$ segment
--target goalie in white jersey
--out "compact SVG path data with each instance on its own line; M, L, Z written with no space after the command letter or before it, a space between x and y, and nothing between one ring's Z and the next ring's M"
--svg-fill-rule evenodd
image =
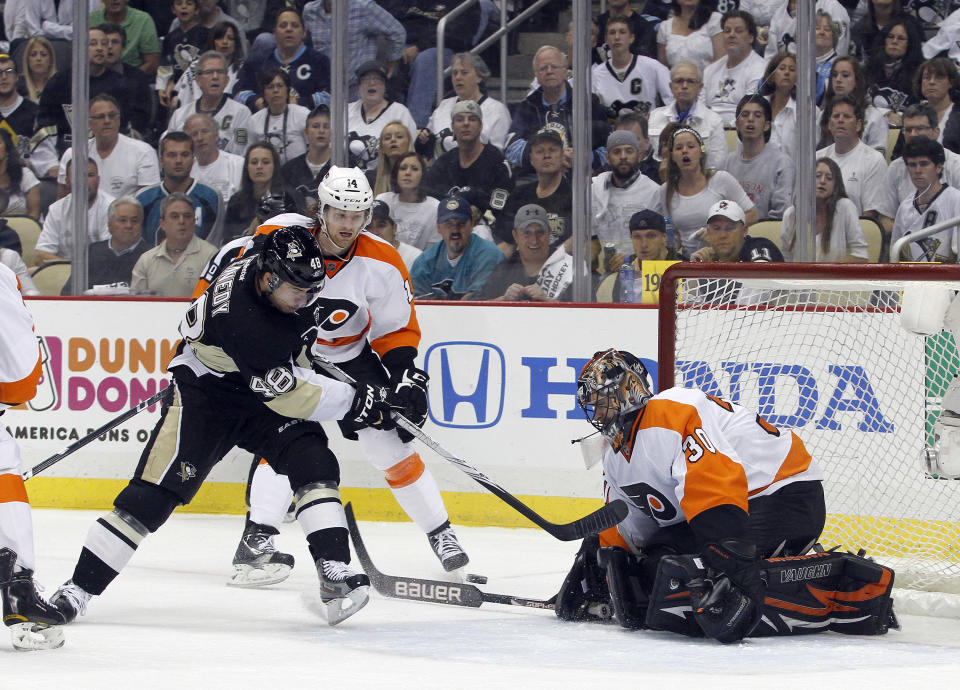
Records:
M764 571L790 566L797 558L762 559L775 555L802 556L814 545L825 524L825 508L821 470L794 432L774 427L755 412L697 389L672 388L653 395L645 365L631 353L612 349L595 354L578 378L578 402L604 439L602 459L606 500L623 499L631 510L618 526L599 533L599 544L588 539L558 596L556 610L559 617L577 620L596 603L591 548L597 549L598 566L606 570L605 583L617 620L626 627L647 627L704 635L729 643L752 633L762 617L771 619L771 593L780 607L798 614L813 609L769 581ZM677 578L689 586L690 617L677 612ZM866 577L875 588L892 584L892 575L871 570ZM838 573L853 556L834 553L837 558L820 574ZM790 634L792 626L769 623L769 629L755 634ZM834 623L824 615L804 623L819 630ZM889 623L889 601L880 597L882 628ZM831 591L840 586L832 580L820 584ZM870 626L855 630L860 634L877 632ZM851 621L860 626L863 611ZM671 602L666 608L658 607L658 600ZM661 570L681 569L662 577Z

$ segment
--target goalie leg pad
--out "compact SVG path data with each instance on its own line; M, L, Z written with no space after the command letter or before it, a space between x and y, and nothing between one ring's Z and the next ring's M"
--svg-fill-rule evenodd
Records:
M606 570L606 581L615 618L622 627L629 629L639 629L644 627L647 610L648 597L642 586L642 574L639 561L634 555L619 547L605 547L599 549L597 555L598 564Z
M704 637L704 632L696 621L694 614L694 605L698 603L707 585L705 581L706 571L699 557L692 555L677 555L665 555L659 559L647 609L645 625L650 629L666 631L692 637Z
M871 635L885 634L890 627L898 627L893 611L891 593L894 577L892 569L850 553L822 552L801 557L768 559L761 564L768 584L762 621L753 635L757 636L813 633L825 630L848 634Z
M609 592L606 581L606 571L598 564L596 556L599 545L599 539L596 535L585 538L575 558L574 563L562 584L555 605L555 614L563 620L574 621L608 621L612 616Z

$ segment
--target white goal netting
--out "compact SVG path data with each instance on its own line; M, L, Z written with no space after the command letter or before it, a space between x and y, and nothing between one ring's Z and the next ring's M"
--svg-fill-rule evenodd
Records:
M774 425L794 429L824 469L828 520L822 541L827 547L837 544L854 551L862 547L871 556L895 568L897 587L960 594L960 482L926 475L922 459L940 409L940 397L960 368L960 359L953 336L945 330L931 336L915 335L900 325L901 291L919 283L960 291L960 268L923 265L887 266L763 264L729 265L677 264L665 275L660 294L660 386L696 386L754 409Z

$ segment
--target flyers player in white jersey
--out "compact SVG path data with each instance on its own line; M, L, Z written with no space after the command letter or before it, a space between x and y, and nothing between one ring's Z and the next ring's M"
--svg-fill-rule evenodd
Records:
M800 567L791 556L816 560L819 555L803 556L821 534L826 519L821 470L794 432L774 427L753 411L695 389L672 388L653 395L645 365L631 353L612 349L595 354L578 377L578 402L605 441L602 459L607 500L623 499L630 511L622 523L599 534L599 540L586 541L557 598L556 611L561 618L579 620L598 598L609 597L618 620L624 627L649 627L712 637L727 643L753 633L763 618L783 620L771 610L772 601L792 615L808 615L803 625L809 632L835 625L835 610L803 600L807 591L783 591L782 579L760 574L762 569ZM891 624L892 571L870 563L861 582L869 594L851 596L869 610L844 621L843 631L877 635ZM830 554L826 566L808 572L832 595L845 585L835 575L870 562L849 554ZM688 588L690 619L678 612L678 577ZM791 634L791 624L764 623L764 634ZM607 571L597 578L597 567Z
M427 373L414 366L420 335L408 272L395 248L375 235L362 231L370 221L373 194L366 176L358 169L333 166L319 184L317 219L311 219L295 213L283 213L261 224L253 238L243 238L224 247L207 272L211 277L229 259L277 229L291 225L311 225L326 259L326 283L320 299L319 335L313 350L334 362L359 381L387 385L405 401L404 416L421 426L427 417ZM452 528L436 482L403 430L378 431L352 428L348 423L340 423L345 438L358 440L369 461L383 473L399 505L427 535L430 544L446 571L455 571L469 562ZM288 576L294 558L276 550L273 540L290 504L289 483L262 461L253 471L249 488L250 511L243 537L234 558L234 573L230 583L239 586L257 586L276 583ZM204 290L207 274L196 289Z
M11 628L13 647L23 650L56 648L63 645L64 638L61 626L65 621L63 614L55 607L45 602L36 589L33 579L35 564L32 522L29 502L23 481L20 452L17 444L0 421L0 592L4 624ZM31 317L23 302L19 280L8 267L0 263L0 416L10 407L29 401L35 396L41 375L41 356Z

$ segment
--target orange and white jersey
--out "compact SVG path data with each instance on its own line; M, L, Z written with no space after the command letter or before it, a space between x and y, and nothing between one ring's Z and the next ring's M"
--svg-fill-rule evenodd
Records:
M822 480L822 472L801 441L792 431L775 428L754 412L696 389L674 387L653 396L642 409L618 454L606 443L603 458L605 499L622 498L630 508L628 516L616 527L630 549L640 548L657 529L691 519L709 509L723 505L734 505L749 513L748 500L756 496L767 495L792 482Z
M0 410L28 401L35 396L41 373L41 360L39 343L34 333L33 321L23 301L19 281L14 272L0 263Z
M372 348L381 357L398 347L418 348L421 332L416 317L409 274L399 254L391 244L366 231L360 233L346 257L326 259L326 281L318 299L320 307L318 338L314 350L335 362L349 361L359 355L369 339ZM257 229L257 235L269 233L279 228L294 225L314 226L313 222L298 214L282 214L269 220Z

